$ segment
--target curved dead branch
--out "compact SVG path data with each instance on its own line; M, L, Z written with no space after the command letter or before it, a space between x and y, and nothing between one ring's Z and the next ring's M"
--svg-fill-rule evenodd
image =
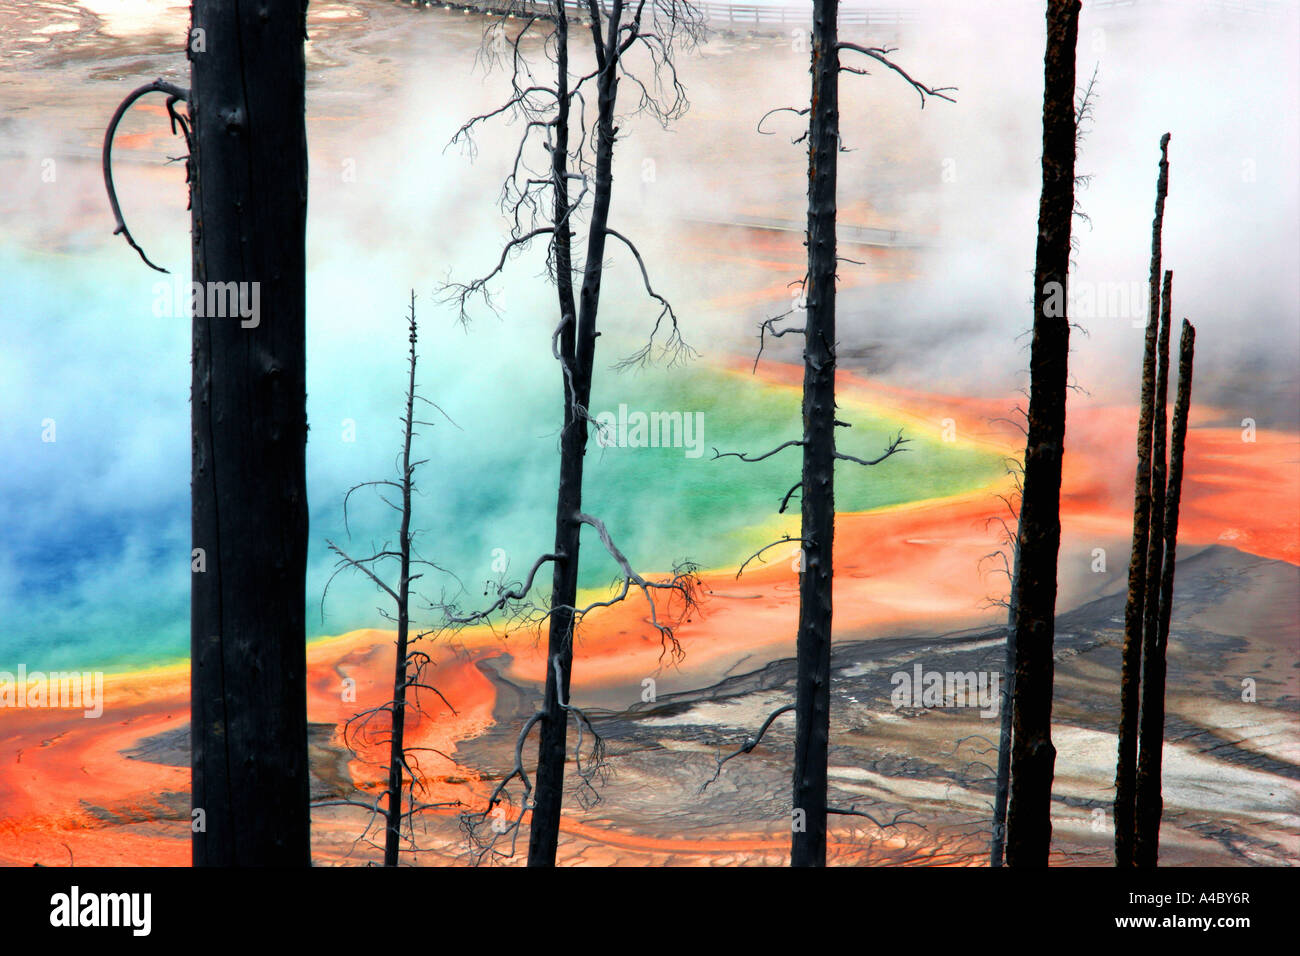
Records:
M910 441L902 436L901 430L887 448L878 458L867 460L836 451L833 456L839 460L843 460L865 466L875 466L893 455L908 450L900 447Z
M742 462L753 463L758 462L770 457L789 447L800 447L804 445L804 440L788 440L765 454L752 457L740 452L719 452L717 448L713 448L714 453L713 460L728 457L738 457Z
M922 109L928 96L952 102L956 100L947 93L956 92L957 87L930 87L916 80L889 59L889 54L895 52L895 48L885 47L866 47L843 40L836 45L836 51L855 52L866 56L880 63L900 76L920 95ZM856 68L840 66L842 71L862 74L866 72Z
M577 513L576 520L596 530L604 547L624 574L620 593L611 600L594 603L583 609L576 609L576 615L579 619L592 609L609 606L624 600L633 584L641 590L646 599L650 611L649 623L659 633L661 640L661 662L666 654L675 662L683 661L685 653L674 631L683 621L689 621L691 614L699 607L702 583L698 575L698 567L689 561L675 567L671 579L666 582L658 582L647 580L634 570L627 559L618 548L603 522L589 514ZM658 590L670 592L669 601L674 593L681 599L682 607L669 624L661 622L652 592Z
M662 306L646 345L631 356L617 364L616 367L628 367L636 365L642 365L652 356L655 336L657 335L665 317L671 321L671 332L668 340L661 349L662 354L669 359L668 365L673 365L683 356L694 357L696 353L685 343L680 334L677 316L668 300L653 289L646 266L640 252L632 241L616 230L606 227L605 234L621 241L634 256L641 273L645 290L648 295Z
M805 334L806 330L802 327L792 326L777 330L775 323L791 315L794 309L780 315L767 319L760 323L760 345L755 358L752 371L756 374L757 366L763 353L765 345L765 334L769 334L776 338L782 337L788 334Z
M724 765L730 760L741 755L750 753L756 748L771 725L778 717L795 709L795 704L788 704L777 709L768 716L755 735L747 738L740 748L724 757L718 758L714 775L700 787L699 793L703 794L709 785L719 779Z
M750 562L756 559L760 559L763 553L771 548L785 543L796 542L803 544L807 544L807 539L800 537L795 537L787 535L760 548L753 554L744 560L740 566L736 574L736 579L739 579L745 568Z
M832 815L853 816L866 818L882 830L904 825L911 825L923 830L928 829L922 824L911 821L901 820L904 815L912 813L911 809L904 809L896 812L892 820L887 823L883 823L875 818L872 814L862 810L858 810L855 804L846 809L828 806L826 812Z
M179 127L191 152L192 146L188 120L175 111L175 103L188 101L190 91L163 80L157 79L134 90L118 105L106 129L102 150L102 167L104 182L115 221L114 235L121 234L146 265L157 271L169 274L168 270L153 263L132 236L122 215L112 175L112 147L117 128L124 115L137 100L152 92L167 93L166 109L171 123L171 131L174 135ZM191 182L191 170L187 155L186 160L186 183Z
M774 135L773 131L763 129L763 122L769 117L775 114L785 112L789 112L797 116L806 116L810 114L811 110L810 108L797 109L793 107L780 107L767 111L759 120L757 126L757 132L761 135ZM808 132L806 128L798 138L791 140L792 144L798 144L807 138Z

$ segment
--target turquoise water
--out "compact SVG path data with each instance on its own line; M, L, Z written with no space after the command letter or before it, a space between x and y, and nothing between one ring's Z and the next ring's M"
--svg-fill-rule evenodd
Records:
M126 669L184 659L188 648L189 531L188 318L155 314L157 276L124 262L115 246L77 257L36 256L0 247L4 318L0 365L0 667ZM560 405L559 368L550 356L546 299L462 331L429 291L422 294L421 392L444 408L456 426L431 411L416 451L431 460L421 469L415 517L421 553L457 576L429 573L421 583L430 602L457 601L466 611L483 605L489 581L516 580L551 546ZM707 568L735 564L760 544L800 466L797 448L756 464L713 458L713 448L762 452L798 434L797 393L709 366L708 356L685 368L614 372L607 367L630 341L614 335L601 359L591 412L679 412L692 423L690 447L634 447L593 443L588 459L585 509L601 517L628 558L643 574L660 573L685 559ZM324 543L330 538L360 557L396 531L395 514L366 491L353 497L350 541L342 525L342 494L354 483L393 476L404 382L406 293L368 280L362 262L352 272L323 268L310 281L308 474L311 511L308 636L383 625L381 592L358 575L340 575L320 603L333 564ZM995 479L1003 468L996 455L917 434L908 452L872 469L843 465L837 476L840 510L859 510L967 490ZM855 426L841 436L843 450L869 458L878 453L897 426L847 406ZM581 578L584 587L606 586L618 573L591 533L585 536ZM621 306L611 299L606 320L617 328Z

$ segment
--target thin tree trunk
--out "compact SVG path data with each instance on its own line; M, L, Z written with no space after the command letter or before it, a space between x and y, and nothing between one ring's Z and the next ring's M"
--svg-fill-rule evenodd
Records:
M417 332L412 291L409 340L410 344L409 375L404 431L402 467L402 514L400 536L400 575L397 592L397 634L393 689L388 790L387 825L384 866L397 866L399 858L405 763L404 738L408 669L409 608L411 557L411 497L412 487L411 454L415 389Z
M192 574L191 651L192 802L197 811L192 842L194 865L306 865L310 864L306 703L305 586L308 518L305 475L305 244L307 160L304 102L305 3L265 10L227 0L194 0L191 21L203 43L191 42L192 279L207 293L240 282L252 315L211 316L207 307L193 317L192 418L192 544L206 555L206 570Z
M1167 401L1170 355L1172 272L1165 270L1156 361L1157 367L1152 409L1152 447L1149 527L1144 589L1145 596L1142 630L1142 666L1138 771L1135 785L1135 813L1133 827L1134 856L1132 865L1141 865L1143 853L1143 835L1136 808L1140 800L1141 766L1150 759L1145 751L1150 744L1148 724L1156 667L1153 657L1157 641L1160 616L1160 589L1164 559L1165 500L1167 485ZM1161 734L1163 727L1163 688L1164 670L1162 661L1159 667L1160 697L1159 703Z
M1019 576L1020 562L1019 541L1016 542L1008 606L1008 621L1006 637L1006 648L1002 679L1003 683L1000 706L1000 729L993 823L993 834L990 850L990 866L1002 867L1004 859L1006 816L1009 793L1012 726L1016 648L1016 582Z
M609 56L598 78L598 110L595 185L579 311L575 330L571 281L566 267L561 273L557 246L562 324L558 347L571 374L565 377L565 409L557 501L555 552L559 557L554 567L548 640L548 665L540 735L536 793L531 819L528 866L554 866L563 801L563 784L567 747L567 713L563 707L569 700L573 650L573 611L577 595L583 471L588 432L586 416L590 398L597 332L596 328L607 226L612 190L612 160L616 131L613 122L617 91L617 57ZM610 36L616 36L620 5L610 15ZM563 247L563 258L568 259L568 242Z
M834 496L836 193L838 146L838 0L814 0L811 76L812 80L809 146L808 264L803 397L802 540L803 551L796 656L796 728L793 784L792 866L824 866L826 861L827 775L829 731L834 509Z
M1176 546L1187 423L1191 397L1195 329L1184 319L1181 333L1178 386L1173 422L1172 449L1163 527L1165 552L1160 581L1159 609L1153 636L1144 646L1145 665L1143 677L1140 751L1137 778L1136 841L1135 861L1138 866L1155 867L1158 857L1160 825L1163 807L1161 790L1166 654L1171 617L1176 557ZM1163 324L1168 329L1168 311ZM1166 291L1169 276L1166 272Z
M1155 387L1155 359L1161 296L1160 291L1162 224L1168 181L1167 150L1170 136L1167 132L1160 140L1161 155L1152 232L1152 248L1149 281L1149 310L1145 336L1137 444L1133 538L1125 613L1125 635L1122 654L1120 716L1114 810L1116 865L1123 867L1133 865L1135 831L1135 804L1142 659L1142 630L1145 617L1146 589L1146 563L1150 525L1151 485L1152 422Z
M1011 866L1046 866L1051 838L1050 808L1055 752L1051 738L1054 624L1060 532L1059 507L1066 408L1069 339L1068 276L1075 175L1076 123L1074 97L1079 0L1048 0L1046 20L1047 34L1044 77L1042 178L1036 258L1030 396L1019 535L1020 565L1016 591L1016 668L1013 725L1012 775L1006 853Z
M1170 352L1172 273L1166 269L1164 276L1160 327L1157 349L1157 367L1152 416L1152 456L1150 522L1145 570L1145 595L1142 635L1143 677L1140 713L1147 711L1148 670L1159 627L1159 594L1164 558L1165 503L1167 486L1167 441L1168 423L1167 406Z
M574 402L586 407L590 386L590 367L575 363L572 392L566 381L565 394L566 408L561 443L561 458L557 500L555 552L558 556L553 574L547 657L548 662L539 745L536 791L531 819L528 866L554 866L562 806L565 763L567 756L567 714L562 705L569 700L572 663L574 614L577 590L580 524L576 517L581 511L584 461L587 423L574 412ZM572 348L573 331L561 336L568 339L567 347Z
M568 170L570 103L568 68L568 22L564 1L555 4L556 18L557 113L553 128L554 138L551 154L554 198L553 215L554 224L555 276L560 311L568 348L561 348L561 355L570 356L574 354L574 324L576 320L576 309L573 288L572 257L572 229L569 215ZM570 397L566 392L566 403Z

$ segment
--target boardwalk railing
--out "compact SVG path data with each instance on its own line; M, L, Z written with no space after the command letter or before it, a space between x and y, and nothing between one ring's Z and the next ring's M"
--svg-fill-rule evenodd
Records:
M1257 16L1286 17L1296 12L1295 0L1084 0L1084 10L1098 15L1122 15L1160 8L1175 8L1182 12L1194 11L1220 18ZM810 26L812 7L811 1L788 0L784 3L729 3L724 0L693 0L708 26L716 30ZM844 28L897 27L926 20L926 11L904 6L867 6L863 7L842 7L839 12L839 25ZM547 0L398 0L419 7L444 7L484 13L545 14L551 5ZM579 20L589 13L589 0L564 0L565 7ZM1019 2L1026 6L1038 6L1030 0L1001 0L1005 3ZM597 0L603 10L608 8L609 0Z
M782 4L730 3L713 0L697 0L692 4L702 15L706 23L713 29L757 27L801 26L811 24L812 2L800 3L795 0ZM446 7L487 13L544 14L551 5L545 0L397 0L418 7ZM919 21L922 17L916 10L905 7L841 8L839 15L840 26L895 26ZM564 6L580 20L589 13L589 0L564 0ZM602 10L608 9L608 0L599 0Z
M708 22L716 27L724 23L739 26L751 24L764 25L802 25L811 22L812 3L774 6L712 2L695 3ZM918 22L922 16L917 10L904 7L872 7L868 8L841 8L839 12L840 26L861 26L894 25Z

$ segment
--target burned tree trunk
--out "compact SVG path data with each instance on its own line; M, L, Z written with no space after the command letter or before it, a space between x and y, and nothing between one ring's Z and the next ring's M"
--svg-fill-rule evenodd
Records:
M557 851L567 747L568 716L564 704L569 701L578 579L584 458L588 439L587 412L590 398L596 343L596 323L612 185L612 162L615 133L613 114L617 90L617 58L607 57L598 77L598 106L595 190L579 309L575 318L569 231L569 207L564 150L558 144L567 144L567 27L562 4L557 4L557 62L561 88L565 89L556 123L557 144L552 150L555 197L555 222L565 235L556 243L556 274L562 314L558 346L566 372L563 383L565 405L556 511L555 563L553 575L547 656L548 662L539 744L536 793L529 832L528 866L554 866Z
M584 389L589 395L590 375L580 376L576 367L572 385L566 384L566 407L557 498L555 564L552 585L553 610L550 617L547 654L551 666L547 667L538 756L536 795L531 819L528 866L553 866L557 850L567 746L567 714L561 703L569 699L573 652L574 608L576 602L579 547L583 465L587 437L586 422L572 412L572 403L579 401L585 406Z
M890 49L838 41L838 0L815 0L813 10L810 105L807 109L780 108L808 117L808 267L803 283L807 311L803 328L776 329L772 319L762 324L761 333L768 330L775 336L801 331L805 339L801 437L757 458L738 456L747 461L759 461L787 447L802 447L801 480L786 494L781 511L795 490L801 490L800 608L796 645L796 723L792 797L792 866L825 866L828 814L870 816L860 811L828 806L827 783L829 736L834 514L834 465L839 459L870 468L897 453L905 440L900 433L877 459L867 460L837 451L835 429L848 423L836 421L835 384L836 361L837 163L840 146L838 76L841 70L869 76L866 70L841 65L840 52L856 53L880 64L905 79L920 96L923 108L928 95L950 100L950 87L932 88L914 79L889 59Z
M796 652L796 723L793 783L792 866L825 866L826 857L827 775L829 733L835 437L835 360L836 182L839 141L837 0L816 0L813 13L812 80L809 144L807 314L805 328L803 403L802 527L803 544L800 581L800 605Z
M1150 508L1148 544L1145 568L1145 598L1142 628L1142 668L1140 718L1144 724L1150 701L1152 655L1157 641L1160 616L1160 589L1164 562L1167 476L1167 405L1170 352L1172 273L1167 270L1164 275L1160 326L1157 350L1157 368L1152 410L1152 442ZM1142 762L1141 749L1148 740L1148 729L1143 725L1140 733L1139 767ZM1163 667L1159 678L1163 696ZM1136 842L1137 827L1135 818L1134 837Z
M1159 730L1156 735L1156 746L1159 747L1163 729L1163 688L1164 676L1163 657L1158 668L1154 662L1160 619L1160 590L1165 554L1165 505L1167 482L1167 404L1170 355L1172 272L1167 270L1164 277L1151 422L1152 439L1148 544L1145 564L1144 605L1141 635L1142 661L1138 778L1140 782L1142 765L1149 762L1148 748L1151 743L1149 721L1155 679L1159 682ZM1140 864L1142 835L1135 812L1133 825L1134 865ZM1154 865L1154 853L1149 865Z
M1177 536L1186 433L1191 395L1195 330L1185 319L1181 332L1178 386L1173 422L1167 499L1165 505L1163 526L1164 552L1159 584L1158 611L1152 632L1144 637L1144 671L1143 675L1140 752L1137 771L1135 862L1138 866L1155 867L1158 856L1160 823L1163 809L1161 787L1166 656L1172 608ZM1168 298L1169 276L1166 272L1166 293L1163 334L1168 336Z
M412 460L412 451L418 428L433 423L414 418L417 399L442 413L442 409L417 391L418 335L414 291L411 292L408 319L409 353L402 428L402 449L398 456L399 474L395 479L367 480L351 487L343 498L344 529L348 531L348 508L352 495L364 489L375 491L382 502L400 513L397 545L386 541L370 554L355 556L331 539L325 543L338 560L322 594L322 609L334 577L345 571L359 572L392 601L393 613L381 610L383 617L397 627L392 695L386 702L354 715L343 724L343 742L351 748L358 738L367 750L373 741L370 725L374 718L386 716L389 722L381 729L387 749L385 788L371 804L347 798L314 801L313 806L354 806L370 809L373 815L383 814L385 833L383 865L394 867L399 865L403 822L408 823L412 833L415 815L433 807L453 805L421 803L416 800L417 791L428 790L413 752L430 748L406 748L408 709L421 714L419 692L424 689L439 698L453 714L457 713L445 696L424 679L424 671L433 665L429 654L411 647L430 632L417 629L411 615L413 586L430 569L449 575L445 569L420 555L414 545L412 494L416 491L415 473L428 459ZM392 585L381 576L388 563L396 561L398 574ZM400 508L386 497L395 490L401 497Z
M557 490L555 548L552 589L553 609L549 620L548 661L540 727L536 798L530 825L529 865L553 865L557 849L567 747L567 715L560 703L569 699L581 524L576 517L581 511L583 470L588 427L582 412L589 400L592 367L589 361L584 368L577 356L576 310L573 289L567 170L569 122L568 70L568 22L563 2L555 5L555 24L558 102L551 153L554 200L554 242L555 274L561 314L557 346L560 359L567 371L563 379L564 416L560 447L560 472ZM587 355L594 360L594 338L588 345Z
M1044 78L1042 177L1036 257L1030 396L1019 534L1020 569L1016 586L1016 654L1011 795L1008 816L1006 858L1011 866L1046 866L1051 837L1050 808L1055 752L1051 738L1054 621L1060 532L1059 507L1066 408L1069 338L1067 297L1076 141L1075 60L1080 0L1048 0L1046 20L1047 32Z
M1155 389L1153 398L1150 509L1144 591L1148 598L1144 603L1142 631L1142 658L1146 661L1156 637L1159 621L1159 593L1164 556L1165 501L1167 484L1168 386L1170 355L1172 272L1167 270L1164 275L1160 326L1158 336Z
M392 704L386 832L384 866L397 866L399 858L406 755L404 742L407 694L409 679L409 648L411 569L411 528L413 469L411 457L412 440L414 432L414 405L416 392L417 334L413 291L409 323L410 352L403 441L401 486L402 504L399 540L399 579L396 591L397 631Z
M582 513L582 490L601 291L609 236L621 241L637 262L647 294L663 307L648 344L624 365L649 361L660 327L671 326L663 353L675 359L692 352L681 339L674 311L652 287L641 254L628 238L609 226L619 78L627 74L643 95L628 115L647 110L664 123L684 112L687 103L672 60L676 42L696 43L703 31L699 13L691 4L614 0L586 5L594 69L580 67L577 81L570 76L570 12L560 0L552 0L544 15L529 16L510 43L513 94L504 107L471 119L452 139L468 143L473 127L505 111L525 120L521 143L503 191L502 205L514 220L511 238L492 273L469 284L449 286L466 319L466 302L500 272L512 250L527 247L537 236L549 236L551 276L556 283L560 318L552 337L552 353L561 366L564 403L554 551L539 558L524 585L502 585L491 610L468 615L449 614L448 624L462 627L516 602L527 602L535 573L547 561L554 565L549 605L546 680L542 708L523 725L513 770L490 796L487 811L464 817L470 837L506 796L505 784L517 778L525 789L518 817L479 845L480 854L512 855L522 819L531 812L528 865L554 866L562 812L569 717L575 717L592 742L592 757L585 764L579 752L576 772L587 792L601 773L603 744L588 719L569 699L575 629L588 611L622 601L634 586L650 603L650 625L658 631L666 653L676 658L682 653L671 628L657 617L652 591L667 590L682 598L683 620L697 600L694 564L678 565L669 583L650 582L634 571L599 518ZM585 524L597 529L604 549L620 568L624 589L615 599L577 609L581 526ZM540 86L519 44L537 21L552 25L543 47L557 68L555 86ZM573 218L585 201L590 203L578 296L574 293ZM535 788L519 754L530 729L540 725ZM545 173L529 166L528 137L540 130L548 158ZM623 55L636 46L647 56L652 82L628 69ZM585 113L589 99L579 88L595 83L594 131L589 135ZM584 134L574 139L569 128L571 113ZM504 834L511 850L500 854L494 845ZM541 190L551 189L551 204L539 203Z
M304 99L305 3L270 12L224 0L195 0L192 10L191 67L193 280L206 296L193 318L192 440L192 546L205 554L206 570L192 574L192 800L197 813L192 852L194 865L306 865L310 862L306 707L305 586L308 518L305 476L305 245L307 162ZM240 310L210 307L237 298Z
M998 756L995 781L995 797L993 821L993 834L990 847L990 867L999 867L1003 866L1006 834L1006 818L1010 789L1010 769L1012 738L1012 724L1016 651L1016 614L1015 591L1020 569L1020 556L1018 542L1015 548L1008 606L1008 618L1002 693L1000 704L1000 726Z
M1151 490L1152 421L1155 390L1155 360L1161 297L1160 286L1163 215L1168 185L1168 165L1167 150L1170 137L1167 132L1160 140L1161 155L1152 232L1152 248L1149 281L1149 310L1145 336L1138 425L1133 540L1128 579L1128 594L1125 610L1125 634L1122 655L1120 715L1114 810L1116 866L1133 865L1136 780L1142 660L1142 636L1146 599L1146 568L1151 511Z

